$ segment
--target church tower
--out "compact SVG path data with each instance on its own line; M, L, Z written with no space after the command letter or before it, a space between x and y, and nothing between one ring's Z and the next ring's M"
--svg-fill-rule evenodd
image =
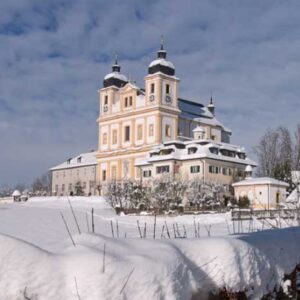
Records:
M164 48L163 39L161 39L161 44L160 49L157 53L157 58L150 63L148 69L148 74L145 78L145 90L146 106L156 106L159 113L157 117L158 129L158 142L162 143L169 140L177 139L178 133L178 116L181 112L178 108L178 90L179 80L175 75L175 68L172 62L167 60L167 53Z

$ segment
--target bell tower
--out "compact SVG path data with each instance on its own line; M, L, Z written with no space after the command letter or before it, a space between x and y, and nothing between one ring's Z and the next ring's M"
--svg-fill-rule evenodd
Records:
M159 142L161 143L168 140L172 140L177 138L178 130L178 116L180 112L178 108L178 90L179 80L175 75L175 68L172 62L167 60L167 53L164 47L164 41L162 36L160 48L157 52L157 58L150 63L148 69L148 74L145 78L145 105L151 107L157 107L158 115L158 121L159 123L157 127L160 128L159 137L160 135Z

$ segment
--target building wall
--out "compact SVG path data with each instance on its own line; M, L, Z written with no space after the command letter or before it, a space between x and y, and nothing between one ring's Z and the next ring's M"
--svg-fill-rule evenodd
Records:
M190 180L196 178L200 178L206 181L214 181L222 184L227 185L231 184L237 171L237 165L232 163L228 162L215 161L210 159L199 159L195 160L175 161L174 160L155 162L150 166L148 165L142 167L143 171L147 170L151 170L152 178L156 178L162 175L157 173L157 167L162 166L169 166L169 174L178 176L185 180ZM195 167L200 166L199 172L195 173L191 173L191 167ZM211 173L210 165L218 168L218 173ZM246 166L239 166L240 170L243 171ZM227 169L224 175L223 173L223 169ZM232 171L228 171L229 168Z
M169 140L173 140L177 138L178 117L179 113L177 100L178 84L178 80L170 77L159 74L148 75L145 79L145 96L143 97L138 89L133 84L128 84L124 87L119 89L112 87L101 89L99 92L100 108L100 113L98 121L99 127L99 149L97 157L99 167L99 171L96 179L98 183L104 183L116 177L117 179L128 178L136 179L139 172L134 165L136 160L147 156L148 152L155 146ZM166 94L166 85L169 84L169 95ZM172 101L167 102L167 96L171 97ZM152 84L154 84L154 91L152 92Z
M95 164L91 166L85 166L69 168L57 170L52 170L52 194L61 195L65 196L70 194L71 192L75 193L75 186L77 182L80 182L83 187L85 195L97 195L96 186L96 178L97 168Z
M251 202L253 208L258 209L263 209L276 208L278 203L276 201L278 192L278 197L279 203L284 203L286 199L286 188L277 186L264 184L258 185L252 185L238 186L234 187L234 193L236 198L247 196Z

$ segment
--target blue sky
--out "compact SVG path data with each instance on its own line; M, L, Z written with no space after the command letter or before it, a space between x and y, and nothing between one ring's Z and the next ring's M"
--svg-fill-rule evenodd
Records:
M97 131L96 120L98 112L97 89L101 87L104 75L110 71L114 53L118 52L123 73L143 85L143 78L146 74L149 62L155 57L161 34L165 35L165 43L169 59L175 64L177 76L181 79L180 96L207 103L212 92L215 100L218 118L233 131L232 141L251 149L265 130L282 124L293 129L299 120L300 86L300 1L188 1L154 1L48 0L0 0L0 184L28 183L51 167L69 157L97 146Z

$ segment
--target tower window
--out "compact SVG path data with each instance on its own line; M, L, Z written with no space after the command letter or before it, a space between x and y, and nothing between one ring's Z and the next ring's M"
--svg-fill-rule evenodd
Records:
M149 135L150 137L154 136L154 126L155 125L151 124L149 126Z
M155 91L155 87L154 83L151 83L150 92L152 95Z
M128 107L128 97L125 97L125 107Z
M168 84L166 84L166 94L170 94L170 85Z
M133 104L133 99L131 95L129 98L129 106L132 106Z
M143 126L142 125L138 125L137 130L137 138L138 140L142 140L143 136Z
M117 130L114 129L112 132L112 142L113 144L117 144Z
M171 137L171 126L170 125L166 125L165 129L165 133L166 137Z
M106 145L107 143L107 133L104 133L103 136L103 144Z
M104 101L104 105L108 105L108 95L105 95Z
M131 141L130 140L130 126L125 126L125 142Z

